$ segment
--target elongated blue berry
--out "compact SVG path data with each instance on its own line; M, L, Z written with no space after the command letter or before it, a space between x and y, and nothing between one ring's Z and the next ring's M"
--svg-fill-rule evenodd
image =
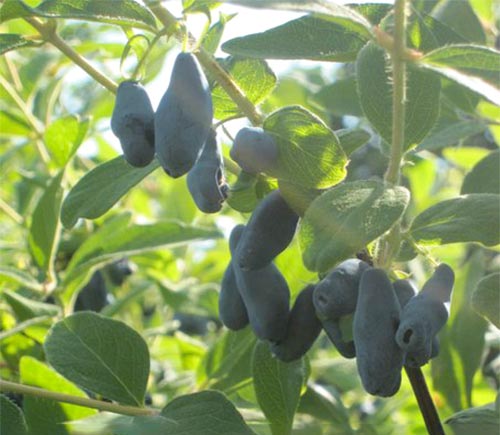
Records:
M314 306L312 300L314 285L308 285L298 296L289 315L285 337L280 341L271 345L271 351L277 358L285 362L289 362L301 358L311 347L321 331L321 324L319 320L316 316Z
M356 351L358 372L365 390L370 394L385 397L393 396L399 389L401 382L401 372L405 354L395 341L395 334L398 327L400 316L400 307L391 282L384 271L380 269L372 268L366 270L363 274L360 281L358 300L353 323L353 333Z
M230 151L230 157L246 172L254 174L261 172L265 172L275 165L278 157L278 147L274 139L262 129L257 127L243 127L237 134L234 140L233 145Z
M225 180L223 169L223 160L219 149L214 131L212 129L209 134L200 156L193 167L189 172L187 176L187 185L193 199L200 210L205 213L215 213L221 210L223 203L227 196L228 186Z
M341 263L336 267L324 278L318 284L314 292L314 303L318 317L322 319L338 319L343 316L353 314L355 310L358 296L358 289L361 276L365 270L371 267L365 262L358 259L350 259Z
M279 342L285 338L288 319L290 294L286 280L274 264L270 263L258 270L244 271L233 259L238 246L245 234L246 228L238 225L233 231L229 240L230 248L233 258L232 262L238 288L247 309L250 324L256 336L263 340L268 340L274 342Z
M244 270L254 270L262 268L268 264L291 243L295 233L299 217L288 205L281 195L279 190L275 190L265 197L254 210L239 244L236 256L236 263Z
M209 132L213 116L213 111L211 94L207 80L195 56L189 53L182 53L177 56L172 72L170 83L167 90L163 96L156 112L154 121L155 131L155 150L161 165L167 174L175 178L179 177L187 173L194 165L200 154Z
M449 300L453 284L453 273L447 265L441 265L436 270L432 277L426 282L421 292L409 299L402 309L401 320L396 336L396 340L399 346L410 355L408 359L408 365L415 366L420 366L426 363L436 351L435 336L446 323L448 316L448 310L443 301Z
M431 343L426 342L424 345L420 346L416 349L407 352L405 356L405 365L411 367L420 367L425 364L431 359L437 356L439 352L439 341L436 335L432 337L428 337L427 341L431 338ZM403 310L407 304L417 293L417 291L410 281L401 279L394 281L393 286L400 305Z
M230 262L227 267L223 276L219 297L219 316L221 321L227 328L235 331L243 328L247 326L249 322L248 315L245 305L239 291L236 280L236 277L233 269L232 262Z
M147 165L154 159L154 112L148 96L144 88L138 83L134 81L124 81L119 86L117 90L116 98L111 120L111 128L113 132L119 139L126 161L131 165L135 167L142 167Z

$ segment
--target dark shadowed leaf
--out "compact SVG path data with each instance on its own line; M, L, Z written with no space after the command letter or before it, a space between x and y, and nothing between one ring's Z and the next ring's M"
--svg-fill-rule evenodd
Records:
M142 406L144 399L149 371L149 353L147 345L139 334L123 322L106 318L94 313L84 312L69 316L55 324L51 329L44 344L44 348L49 362L58 372L78 385L104 397L125 404L137 406Z
M2 33L0 36L0 56L6 52L20 48L38 45L35 41L29 40L21 35L17 34L6 33Z
M17 405L2 394L0 394L0 413L1 417L0 422L0 433L11 435L27 435L28 430L22 410Z
M487 276L480 280L477 284L472 295L472 305L475 311L477 312L494 324L498 328L500 328L500 313L499 309L500 303L500 273L495 273Z
M359 53L356 64L358 93L362 109L365 115L386 142L391 143L392 139L392 91L391 78L388 61L385 51L373 43L368 43ZM435 124L439 112L440 90L440 79L427 71L414 67L408 66L408 73L406 99L405 140L405 150L420 143Z
M364 116L357 97L356 85L356 81L354 77L350 77L348 78L339 80L322 88L319 92L315 94L313 98L316 101L329 112L337 116L351 115L354 116Z
M348 156L354 152L354 151L367 143L371 139L371 135L365 130L357 128L353 129L345 129L336 131L341 146L344 151Z
M327 191L313 201L306 212L300 227L299 238L303 255L303 261L308 269L323 272L362 249L369 243L390 229L403 213L409 201L409 192L404 188L387 186L377 180L344 183Z
M461 190L461 194L478 193L489 193L500 194L500 150L495 150L490 153L474 166L474 168L465 176Z

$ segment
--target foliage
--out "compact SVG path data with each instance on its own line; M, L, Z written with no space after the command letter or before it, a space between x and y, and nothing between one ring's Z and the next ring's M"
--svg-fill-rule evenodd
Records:
M456 278L448 322L439 335L440 354L423 368L441 420L455 433L498 433L499 343L499 230L500 58L494 0L419 0L407 3L406 48L395 57L398 14L391 5L375 3L342 6L333 1L259 0L178 0L170 2L123 0L0 0L0 386L1 432L16 434L273 434L355 434L426 433L409 381L405 378L398 396L382 399L366 395L358 378L355 360L344 360L322 334L305 357L289 363L279 361L249 328L229 332L219 321L217 302L222 278L230 259L227 236L231 228L244 222L265 196L277 188L301 219L293 243L274 260L290 287L291 303L307 284L315 283L340 262L358 255L387 271L392 279L410 277L421 287L438 263L445 262L455 270ZM221 213L208 215L198 211L184 180L169 178L156 160L141 168L131 167L118 151L120 142L109 131L117 83L131 79L141 81L150 96L166 91L168 83L164 62L181 49L195 54L208 80L229 195ZM266 173L248 174L229 158L231 142L246 120L272 137L279 155ZM227 39L224 30L251 12L258 14L287 10L305 14L271 29ZM101 313L77 312L75 301L97 272L104 277ZM272 59L292 59L291 68L278 76ZM352 334L352 318L342 319L343 334ZM405 93L397 106L398 80L402 76ZM193 24L193 15L207 24L201 32ZM396 107L402 106L407 117L400 124ZM407 68L398 76L397 61ZM179 19L167 10L177 6Z

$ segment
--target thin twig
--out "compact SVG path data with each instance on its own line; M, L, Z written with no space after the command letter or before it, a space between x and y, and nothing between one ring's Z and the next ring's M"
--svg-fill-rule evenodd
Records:
M48 24L45 24L39 19L31 17L26 17L25 20L37 30L45 40L54 46L94 79L113 93L116 93L117 88L117 84L95 68L83 57L71 47L56 33L54 27Z
M146 416L157 415L160 411L149 408L145 408L123 405L82 397L75 396L51 391L39 388L7 381L0 380L0 391L5 391L19 393L28 395L76 405L124 415L135 416Z

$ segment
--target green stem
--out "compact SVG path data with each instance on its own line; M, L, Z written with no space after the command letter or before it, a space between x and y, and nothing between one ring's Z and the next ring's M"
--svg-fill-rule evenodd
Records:
M263 117L254 105L239 88L231 77L217 62L210 53L209 53L201 47L194 53L201 64L213 78L226 92L242 112L250 121L254 125L261 125L263 121ZM146 4L165 27L175 29L177 21L175 17L156 0L151 0L146 2ZM182 41L185 35L181 30L176 30L175 37ZM191 35L188 35L189 40L193 39Z
M51 391L35 387L2 380L0 380L0 391L14 392L31 396L43 398L76 405L129 416L148 416L157 415L159 411L149 408L142 408L117 404L88 398L75 396Z
M0 209L16 223L20 225L24 224L24 218L15 210L7 203L0 198Z
M384 177L385 181L390 184L396 185L400 184L400 170L404 152L405 130L406 69L405 55L406 51L406 0L396 0L394 8L394 43L390 52L392 63L393 97L392 118L392 139L389 165ZM425 378L420 368L413 369L405 367L406 373L409 379L419 407L428 431L429 435L445 435L431 396L428 390ZM393 257L397 254L401 239L401 227L398 221L386 236L381 239L378 247L377 264L381 267L387 268L391 265Z
M394 10L394 17L395 25L393 50L391 53L392 65L393 95L392 102L393 106L392 111L392 139L390 159L388 168L385 177L385 181L392 184L399 184L401 162L403 154L405 135L405 117L406 81L406 63L403 57L406 49L406 16L405 12L406 0L396 0Z
M40 33L44 40L50 43L68 57L70 60L81 68L94 79L106 88L113 93L116 93L117 88L117 84L92 66L89 62L66 43L55 31L54 27L49 23L45 24L37 18L27 17L24 19Z
M26 119L36 135L34 142L38 152L43 162L47 165L50 161L50 157L46 148L41 139L43 137L43 133L40 121L35 117L15 88L4 78L0 75L0 84L10 96L14 102L23 113Z

